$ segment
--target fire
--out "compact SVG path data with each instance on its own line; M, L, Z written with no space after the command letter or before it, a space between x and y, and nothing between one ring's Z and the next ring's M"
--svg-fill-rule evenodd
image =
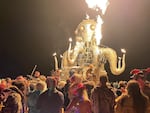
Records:
M89 8L91 8L97 10L99 7L100 9L101 10L103 15L104 15L106 11L109 4L109 1L107 0L85 0Z
M91 8L97 11L100 9L102 13L102 15L104 15L109 4L109 1L107 0L85 0L89 8ZM99 14L97 17L97 23L95 31L96 34L95 35L97 45L101 44L100 43L101 38L102 40L102 30L101 32L103 21L102 19Z

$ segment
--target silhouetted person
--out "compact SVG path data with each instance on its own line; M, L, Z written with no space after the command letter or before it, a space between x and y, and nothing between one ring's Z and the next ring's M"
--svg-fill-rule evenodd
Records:
M36 89L32 92L30 92L27 96L28 102L27 100L28 110L29 108L28 113L39 113L39 112L36 107L36 104L40 94L44 91L45 84L41 83L43 82L38 82L36 85Z
M65 113L92 113L91 107L91 103L88 97L88 96L85 86L81 83L77 85L76 90L74 90L74 96L71 101L69 105L67 107Z
M107 76L105 74L104 76L100 76L100 84L98 85L101 85L95 88L94 89L91 94L91 101L92 105L93 113L114 113L115 97L115 96L113 92L110 88L108 88L106 84L108 80Z
M62 106L63 108L64 101L64 97L63 93L57 90L56 88L57 84L57 80L53 77L48 77L46 81L48 90L47 90L40 95L37 101L37 109L38 109L40 113L60 113Z
M149 101L148 97L143 94L141 90L138 82L134 80L132 80L128 82L127 87L127 94L122 95L116 99L115 112L116 113L128 113L126 112L131 113L150 113L150 108Z

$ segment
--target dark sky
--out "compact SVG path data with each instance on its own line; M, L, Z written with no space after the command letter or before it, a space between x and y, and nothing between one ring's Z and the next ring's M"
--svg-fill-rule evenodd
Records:
M14 76L21 74L25 75L30 74L34 66L34 65L38 65L37 70L41 71L42 74L49 74L54 67L54 61L52 55L55 51L58 54L62 54L68 47L68 38L72 37L74 41L74 31L78 24L85 18L85 14L87 13L93 18L95 17L96 13L88 8L84 0L1 0L0 3L0 75L1 77L5 75ZM104 20L103 29L103 38L101 44L108 46L116 50L119 56L120 54L120 48L124 48L127 50L126 59L126 71L120 76L126 78L130 70L134 68L145 68L150 67L150 6L150 0L110 0L110 4L103 19Z

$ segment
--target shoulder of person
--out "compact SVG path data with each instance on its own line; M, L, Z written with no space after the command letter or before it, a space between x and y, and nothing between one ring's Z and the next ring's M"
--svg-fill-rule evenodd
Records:
M35 91L33 92L28 94L29 99L31 97L32 98L36 97L40 95L40 92L39 91Z
M129 96L125 94L120 95L122 96L117 97L115 101L118 103L122 103L123 102L129 98Z
M56 93L60 95L62 95L64 94L60 91L56 89L55 92Z
M93 90L93 91L97 91L101 89L101 87L95 87Z
M38 96L41 96L39 97L44 96L48 94L48 88L47 90L43 92Z
M114 92L112 88L108 88L109 91L113 94L114 94Z
M90 104L91 104L90 100L84 100L85 103Z
M19 103L21 102L21 98L20 94L19 94L15 92L14 92L12 93L8 96L8 97L6 101L12 103L10 104Z
M96 87L92 89L91 92L92 93L94 93L98 91L98 88Z

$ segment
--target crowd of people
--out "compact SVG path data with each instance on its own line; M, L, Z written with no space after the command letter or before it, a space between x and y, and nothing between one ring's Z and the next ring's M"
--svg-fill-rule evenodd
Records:
M150 73L150 68L143 70L137 69L133 69L130 73L132 78L128 81L109 82L108 76L104 75L99 77L99 83L95 84L92 80L83 80L82 75L75 72L71 74L71 76L65 81L60 81L60 73L57 69L51 76L47 76L41 75L40 71L35 71L33 76L26 76L20 75L13 79L9 77L3 78L0 79L0 113L150 113L150 82L146 79Z

